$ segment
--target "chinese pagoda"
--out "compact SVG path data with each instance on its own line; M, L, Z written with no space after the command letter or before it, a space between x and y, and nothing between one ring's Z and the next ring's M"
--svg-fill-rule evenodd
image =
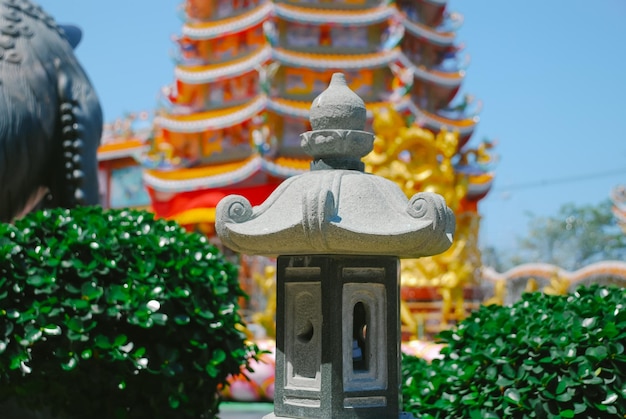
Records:
M309 104L327 85L333 72L343 71L351 89L364 99L368 112L368 130L376 112L392 104L395 110L437 133L443 129L460 133L459 148L468 140L478 118L468 110L471 103L450 104L456 96L463 78L463 60L459 59L454 30L461 22L460 17L447 12L445 1L425 0L392 2L376 0L348 0L338 1L186 0L181 6L183 21L182 33L176 37L175 82L163 89L161 106L154 121L154 132L149 151L142 160L143 178L155 213L213 236L214 208L222 197L234 193L248 197L252 205L260 204L284 178L307 171L311 159L301 150L299 134L310 129L308 120Z
M259 69L266 65L271 58L271 49L265 40L264 27L274 7L268 1L206 1L190 0L183 4L182 13L184 20L182 34L175 39L178 49L176 57L175 83L162 90L162 105L154 122L155 131L150 150L142 162L144 169L143 178L151 199L153 209L157 216L175 220L183 225L195 228L209 235L213 235L214 210L217 203L224 196L235 193L247 196L253 204L259 204L285 178L307 164L296 159L276 163L264 156L268 136L263 114L267 104L267 98L261 88Z

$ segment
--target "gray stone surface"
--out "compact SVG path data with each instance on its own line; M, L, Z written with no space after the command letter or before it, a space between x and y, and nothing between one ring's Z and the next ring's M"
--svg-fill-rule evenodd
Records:
M275 407L274 413L277 417L308 418L374 419L396 417L401 408L399 389L401 371L400 367L399 288L399 261L397 257L381 256L316 255L312 256L279 256L277 263L277 281ZM303 306L302 310L297 309L298 299ZM318 366L315 371L309 370L313 364Z
M274 410L265 419L292 418L321 418L364 419L395 418L411 419L411 415L401 413L401 383L399 308L399 257L419 257L441 253L450 247L455 226L454 216L440 195L419 192L409 200L396 184L384 178L364 173L361 158L372 150L373 135L363 131L366 115L364 102L347 87L343 74L334 74L328 89L314 99L310 114L313 131L302 134L302 146L313 158L310 172L286 179L261 206L252 207L246 198L234 195L224 198L216 208L216 230L223 243L234 250L249 254L277 256L276 364Z
M314 131L328 129L357 130L361 130L365 126L366 118L366 109L363 100L347 86L345 76L341 73L334 73L331 78L329 88L324 91L313 100L309 115L311 126Z

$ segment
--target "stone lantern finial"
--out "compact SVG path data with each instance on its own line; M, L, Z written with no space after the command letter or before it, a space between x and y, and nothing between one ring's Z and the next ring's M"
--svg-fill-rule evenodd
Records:
M331 78L328 88L315 98L312 103L309 117L313 130L337 129L356 130L363 130L366 122L366 109L364 101L348 87L343 73L334 73Z
M364 171L364 164L360 160L372 150L374 138L373 134L363 131L366 121L366 109L363 100L347 86L345 76L341 73L334 73L328 88L314 99L310 111L310 121L313 131L301 134L301 145L306 152L314 158L310 170L342 169Z

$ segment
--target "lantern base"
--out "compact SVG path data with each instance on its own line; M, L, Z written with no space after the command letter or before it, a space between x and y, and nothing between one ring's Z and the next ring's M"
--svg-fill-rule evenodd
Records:
M277 416L273 413L271 413L263 417L263 419L292 419L294 418L282 416ZM416 419L416 417L410 413L404 412L403 412L399 414L399 419Z

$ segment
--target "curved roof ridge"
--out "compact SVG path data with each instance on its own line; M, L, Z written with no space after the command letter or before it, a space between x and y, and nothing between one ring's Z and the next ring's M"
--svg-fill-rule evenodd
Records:
M328 9L308 8L304 6L299 6L276 3L274 7L275 14L279 17L287 20L311 23L364 24L372 24L381 22L391 17L396 16L399 12L396 7L387 4L383 4L365 9L355 10L351 9L347 10Z
M399 61L407 68L411 70L415 76L422 80L431 82L442 86L451 87L456 87L460 86L465 76L465 71L461 70L453 73L446 73L439 71L430 70L422 66L415 65L405 54L401 53L398 57Z
M384 66L397 59L401 55L400 48L395 48L388 51L381 51L363 54L323 54L295 52L280 48L274 48L272 52L273 58L280 62L310 68L320 68L324 69L335 68L340 68L344 70L370 68L374 68Z
M267 104L267 109L280 113L308 119L309 117L310 102L300 101L290 99L278 98L269 98ZM398 110L410 109L412 102L410 95L406 95L401 99L394 103L394 107ZM366 110L367 118L373 118L372 108L387 106L388 102L366 102Z
M170 118L166 116L159 116L154 119L154 124L173 132L189 133L200 132L206 130L215 130L233 126L253 117L264 109L266 105L267 99L265 95L258 95L257 97L243 106L237 107L230 112L224 112L224 108L216 114L210 115L210 111L205 113L204 117L200 114L198 119L188 119Z
M193 70L178 66L175 69L174 74L177 79L190 84L201 84L210 82L225 76L234 77L248 72L255 69L259 65L268 60L272 54L270 46L266 46L241 59L230 62L197 67Z
M262 158L257 155L247 161L243 162L239 168L220 174L197 177L186 179L163 179L147 171L143 172L143 181L149 186L161 191L174 192L184 192L202 189L209 187L213 188L230 185L241 182L250 177L256 172L262 168Z
M427 26L419 23L414 22L409 19L403 14L399 14L400 20L407 30L414 35L425 38L437 45L444 46L449 46L453 44L456 37L454 32L438 32Z
M252 10L241 15L231 17L215 22L205 22L198 24L185 24L182 29L182 34L192 39L210 39L228 34L242 31L260 23L269 16L273 9L273 5L270 1Z

